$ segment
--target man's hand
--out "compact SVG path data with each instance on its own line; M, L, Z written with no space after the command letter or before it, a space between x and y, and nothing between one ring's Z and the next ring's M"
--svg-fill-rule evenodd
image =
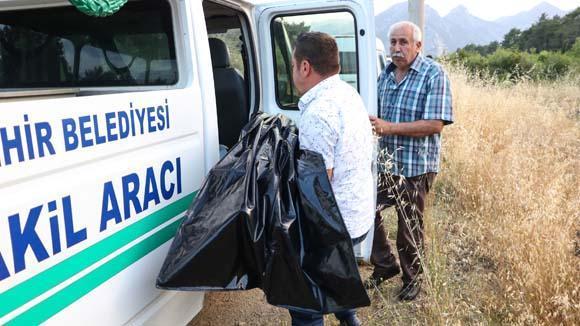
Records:
M375 116L369 115L369 119L375 133L380 136L390 135L395 124L381 119Z
M423 137L433 135L442 131L444 124L442 120L419 120L411 122L394 123L386 121L374 116L369 115L369 119L376 134L380 136L393 135L416 137Z

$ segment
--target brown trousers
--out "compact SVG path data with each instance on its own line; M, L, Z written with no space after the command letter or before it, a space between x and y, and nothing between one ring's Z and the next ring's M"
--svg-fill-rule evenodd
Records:
M397 176L390 177L379 185L377 193L377 207L375 219L375 230L371 258L371 262L374 266L374 276L380 276L397 268L397 262L387 238L380 212L387 207L395 206L398 218L398 226L396 244L398 251L403 283L407 284L416 280L421 272L421 261L423 257L424 244L423 215L426 197L435 179L436 173L429 173L409 178Z

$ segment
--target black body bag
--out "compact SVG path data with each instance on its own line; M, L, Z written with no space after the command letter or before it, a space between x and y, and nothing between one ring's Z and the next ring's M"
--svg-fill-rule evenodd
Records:
M315 152L299 150L298 130L290 120L280 115L273 117L260 112L254 116L242 132L240 140L210 172L179 229L176 235L157 279L157 286L164 289L209 291L216 290L241 290L259 287L263 290L269 303L278 306L311 313L329 313L369 305L370 301L362 284L353 252L352 243L337 206L321 155Z

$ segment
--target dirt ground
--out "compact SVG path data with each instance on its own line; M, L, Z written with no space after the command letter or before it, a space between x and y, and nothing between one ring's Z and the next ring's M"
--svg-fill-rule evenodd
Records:
M263 292L259 288L254 290L229 292L214 292L206 293L204 307L200 313L190 322L188 326L212 325L290 325L290 317L287 310L275 307L266 302ZM368 291L372 302L371 307L362 308L356 311L358 316L364 324L371 325L379 325L383 324L377 316L384 304L397 304L394 298L384 298L384 293L396 293L397 286L400 281L390 281L384 286L382 286L380 291L374 290ZM365 279L371 272L370 266L360 266L359 268L362 278ZM325 325L338 325L338 321L331 314L325 317Z

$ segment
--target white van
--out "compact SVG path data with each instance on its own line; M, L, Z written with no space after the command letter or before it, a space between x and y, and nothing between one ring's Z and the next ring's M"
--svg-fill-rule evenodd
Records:
M203 293L156 290L154 282L173 236L209 169L219 160L219 151L232 145L252 112L284 113L298 121L297 95L291 84L291 51L289 45L299 32L309 30L314 23L339 21L348 23L356 43L356 86L370 113L376 114L376 67L374 17L370 0L271 1L129 0L117 13L103 19L86 16L64 0L0 0L0 324L110 325L129 324L186 324L203 306Z
M387 55L384 44L378 37L376 40L376 44L377 66L377 76L379 76L384 69L391 63L391 59Z

